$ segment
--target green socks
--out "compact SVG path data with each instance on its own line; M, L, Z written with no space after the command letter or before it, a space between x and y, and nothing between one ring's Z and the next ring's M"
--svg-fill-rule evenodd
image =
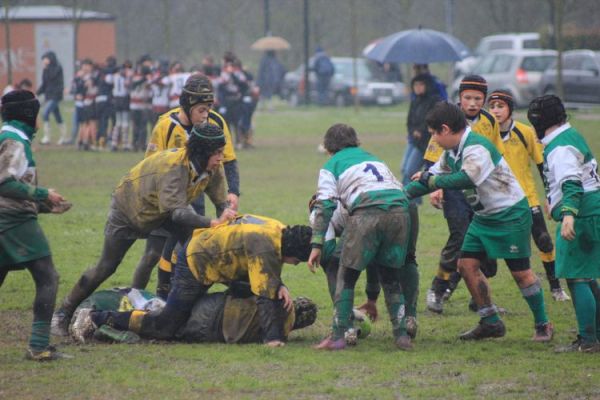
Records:
M335 312L333 320L333 334L332 339L337 340L343 338L346 330L351 326L351 318L354 299L354 290L346 288L342 290L339 298L335 303Z
M598 340L597 337L596 315L597 307L596 299L592 291L592 288L589 281L585 280L572 280L568 279L567 281L575 310L578 326L578 332L585 343L594 343Z
M535 283L528 287L520 289L522 294L530 308L533 314L535 322L535 326L549 322L546 313L543 292L540 281L538 279Z
M419 291L419 273L416 262L409 262L399 270L399 276L402 287L402 291L404 295L406 311L406 315L416 317L416 310Z
M32 350L36 351L40 351L48 347L50 339L50 321L34 321L32 325L32 331L31 336L29 342L29 346Z

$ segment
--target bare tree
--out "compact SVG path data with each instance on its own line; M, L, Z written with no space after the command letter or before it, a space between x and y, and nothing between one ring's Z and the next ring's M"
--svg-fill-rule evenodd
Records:
M10 21L9 16L11 4L11 0L3 0L4 8L4 17L5 39L6 58L7 72L7 85L13 85L12 68L12 56L11 54L12 50L11 46L10 27Z

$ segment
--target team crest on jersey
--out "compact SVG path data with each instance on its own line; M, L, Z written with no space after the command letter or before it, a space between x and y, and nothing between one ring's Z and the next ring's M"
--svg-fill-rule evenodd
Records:
M514 254L519 252L519 248L518 246L513 244L513 245L510 246L510 250L509 251Z

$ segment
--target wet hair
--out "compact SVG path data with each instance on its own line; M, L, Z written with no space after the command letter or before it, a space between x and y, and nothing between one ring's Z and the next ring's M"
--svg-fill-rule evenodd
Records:
M349 147L358 147L360 144L355 129L348 125L339 123L330 127L327 131L324 137L324 147L328 152L333 154L339 152L339 151Z
M312 248L310 243L312 235L312 231L311 227L303 225L296 225L292 226L286 226L282 232L282 257L294 257L304 262L308 260Z
M427 114L425 119L427 126L437 132L438 132L442 129L442 125L447 125L451 131L457 133L465 129L467 124L465 115L457 105L445 101L441 101L436 103L432 109Z
M292 330L301 329L311 325L316 321L318 309L316 303L310 299L305 297L299 297L293 300L295 314L295 318Z
M226 140L222 129L218 126L207 123L194 125L191 131L189 140L186 145L187 153L189 159L199 175L204 171L205 171L208 163L208 159L220 149L225 146Z

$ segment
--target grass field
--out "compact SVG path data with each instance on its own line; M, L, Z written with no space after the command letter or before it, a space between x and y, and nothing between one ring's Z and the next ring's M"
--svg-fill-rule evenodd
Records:
M425 310L425 294L436 268L439 253L448 233L441 213L428 205L420 207L421 227L417 253L421 277L419 305L419 332L413 352L396 351L382 301L378 305L383 318L375 324L372 335L355 347L338 353L318 352L310 347L327 333L332 313L323 272L311 274L305 264L284 267L284 279L294 296L307 295L319 304L319 316L315 326L293 333L286 348L268 349L260 345L192 345L188 344L76 345L66 342L61 348L76 358L43 365L22 360L30 330L34 284L27 272L11 272L0 290L0 399L143 399L338 398L402 399L407 398L534 398L585 399L600 398L600 359L598 355L554 354L554 346L570 342L575 337L575 317L570 303L556 303L549 299L548 287L537 253L532 259L535 271L542 277L549 315L556 328L555 342L549 345L532 343L533 324L530 312L503 262L491 283L495 302L510 312L504 317L508 333L503 339L462 344L456 336L477 322L478 317L467 309L469 294L462 283L440 317ZM241 211L271 216L287 223L307 223L307 201L315 189L318 171L326 158L315 150L326 129L334 122L346 122L356 127L364 147L383 158L397 172L404 148L406 108L323 109L289 109L282 106L270 114L259 112L256 116L256 150L238 152L242 186ZM71 211L61 216L44 215L39 217L51 244L56 266L61 276L58 302L63 298L84 269L93 264L100 255L105 219L112 189L123 174L143 156L139 153L104 153L35 146L41 185L58 189L75 204ZM594 113L573 113L571 122L584 133L596 154L600 157L600 122ZM129 286L134 268L143 247L142 240L133 247L118 270L102 287ZM357 288L357 303L364 300L364 278ZM149 286L153 290L156 283L154 276Z

